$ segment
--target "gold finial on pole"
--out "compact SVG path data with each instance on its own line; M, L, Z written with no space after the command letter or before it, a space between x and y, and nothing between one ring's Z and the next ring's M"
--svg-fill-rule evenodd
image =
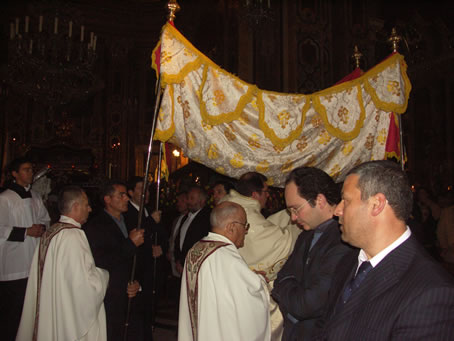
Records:
M397 34L396 28L392 28L391 37L387 40L392 44L393 50L393 52L397 52L398 43L402 40L402 37Z
M179 11L180 10L180 6L178 4L176 0L169 0L167 6L169 10L169 14L168 19L169 21L173 22L175 18L175 13Z
M360 68L360 59L361 59L363 55L359 50L357 45L355 45L354 48L354 53L351 57L355 59L356 67L356 68Z

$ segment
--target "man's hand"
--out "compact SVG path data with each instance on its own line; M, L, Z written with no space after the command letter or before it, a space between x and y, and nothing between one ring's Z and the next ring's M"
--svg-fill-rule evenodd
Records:
M163 253L162 249L160 245L152 245L152 249L153 257L156 258L160 257Z
M41 224L33 224L30 228L26 229L26 234L29 236L38 238L39 237L44 233L45 229L45 225Z
M178 272L178 273L182 274L183 272L183 267L178 260L177 262L176 260L176 269Z
M128 298L132 298L136 296L138 291L139 291L140 287L140 285L138 281L137 280L133 281L135 282L129 283L128 282L127 291Z
M134 229L130 231L129 236L129 237L136 247L137 247L143 244L144 242L144 230L142 229Z
M268 284L271 281L267 278L266 273L265 271L257 270L252 270L257 274L263 276L263 277Z
M161 219L162 211L158 210L156 211L154 211L151 215L151 216L154 220L156 223L160 223Z

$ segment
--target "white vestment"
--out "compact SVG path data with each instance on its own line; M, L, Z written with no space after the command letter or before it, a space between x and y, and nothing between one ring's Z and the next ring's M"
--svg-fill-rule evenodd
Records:
M13 190L8 189L0 194L0 281L8 281L22 279L28 277L31 263L35 249L40 239L26 235L26 230L24 230L24 241L7 241L14 227L30 228L34 224L42 224L48 226L50 218L41 198L38 193L31 190L32 198L22 198Z
M266 341L270 340L269 301L269 295L262 277L250 270L240 255L235 245L228 239L216 233L209 233L190 250L186 259L182 279L180 301L178 341ZM205 253L206 257L202 263L199 256Z
M280 211L266 218L261 214L260 203L254 198L243 196L234 190L230 190L229 194L221 199L221 201L230 201L241 205L245 210L250 227L248 233L245 238L244 247L239 250L241 255L251 269L265 272L267 277L270 281L269 286L271 292L273 284L278 272L282 267L293 250L294 245L301 231L296 225L291 223L290 217L286 210ZM271 320L272 340L280 340L282 336L283 326L283 320L282 315L278 306L274 300L270 298L270 310Z
M36 319L38 320L36 341L72 341L76 340L93 341L103 341L107 340L106 329L106 316L103 302L108 283L109 275L107 271L96 267L85 233L79 228L65 223L65 228L60 231L50 240L45 258L40 288L38 314L37 318L37 304L39 280L40 246L36 249L33 259L29 277L22 315L16 341L32 341ZM67 221L71 218L61 216ZM48 230L58 225L63 223L57 223ZM45 239L43 235L41 242Z

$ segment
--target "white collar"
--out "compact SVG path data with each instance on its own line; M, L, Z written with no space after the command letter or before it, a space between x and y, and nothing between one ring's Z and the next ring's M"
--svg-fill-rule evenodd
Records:
M61 215L59 221L59 222L63 223L67 223L78 227L80 228L81 226L82 225L78 222L74 220L74 219L64 215Z

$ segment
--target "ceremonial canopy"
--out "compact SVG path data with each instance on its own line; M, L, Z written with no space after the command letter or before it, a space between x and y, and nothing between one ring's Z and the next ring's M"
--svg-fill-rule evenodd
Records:
M406 111L411 85L406 73L406 64L402 55L395 53L369 71L354 79L312 94L299 94L281 93L259 89L222 69L199 51L171 24L167 23L163 28L161 39L153 54L153 66L161 78L161 85L164 91L156 127L155 138L163 142L170 142L182 148L188 157L209 167L222 174L237 178L248 171L256 171L268 176L270 186L283 186L286 177L291 170L303 165L321 168L337 180L341 180L353 166L366 161L384 159L387 153L398 153L398 143L397 115Z

